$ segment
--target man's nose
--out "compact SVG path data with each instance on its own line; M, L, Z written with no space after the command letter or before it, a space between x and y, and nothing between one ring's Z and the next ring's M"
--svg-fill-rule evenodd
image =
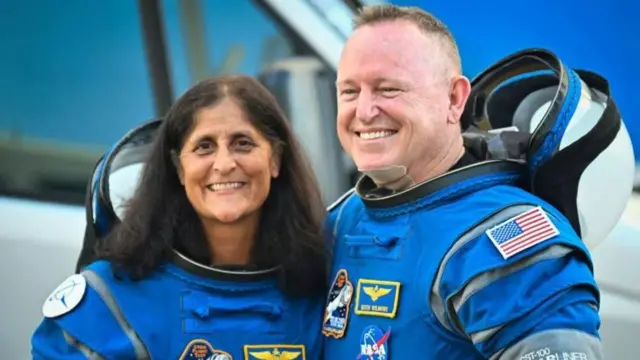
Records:
M380 110L376 104L375 99L373 95L370 91L361 91L358 97L357 102L356 117L361 121L366 123L370 122L374 119L380 114Z
M236 168L236 161L233 153L227 149L221 146L216 152L214 158L213 169L218 172L222 173L226 173L230 172Z

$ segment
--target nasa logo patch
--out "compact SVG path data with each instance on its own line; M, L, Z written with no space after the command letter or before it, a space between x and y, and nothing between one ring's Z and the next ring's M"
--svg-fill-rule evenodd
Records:
M395 318L398 308L400 289L400 283L395 281L385 281L369 279L359 279L357 289L355 310L356 314L361 315L377 316L389 318Z
M232 356L226 352L214 349L212 345L207 341L203 339L196 339L189 342L185 348L179 360L232 360Z
M48 297L42 307L42 313L47 318L52 318L60 316L69 312L75 308L82 300L86 291L86 279L80 274L75 274L70 276L59 285Z
M338 339L344 336L348 322L351 301L353 294L353 284L349 281L347 272L344 268L338 271L330 289L325 309L325 314L322 331L324 335L333 337Z
M385 333L379 326L371 325L364 328L360 343L360 352L357 359L370 360L389 360L389 349L388 342L390 335L390 327Z
M244 359L248 360L306 360L305 345L244 345Z

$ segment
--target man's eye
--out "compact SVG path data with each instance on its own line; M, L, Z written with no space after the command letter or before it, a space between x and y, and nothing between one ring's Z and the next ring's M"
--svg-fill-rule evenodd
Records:
M400 89L391 87L383 87L379 89L379 91L383 97L389 98L393 98L397 96L401 91Z
M344 89L343 91L342 89L340 93L346 95L351 95L356 93L357 92L353 89Z

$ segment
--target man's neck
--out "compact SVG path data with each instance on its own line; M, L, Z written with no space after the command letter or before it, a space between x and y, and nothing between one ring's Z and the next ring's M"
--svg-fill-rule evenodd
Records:
M381 186L395 191L400 191L442 175L449 171L465 154L465 150L462 137L458 140L454 141L449 148L438 157L432 160L427 166L419 167L415 167L408 172L405 176L392 183Z
M459 145L452 146L445 152L436 161L432 162L433 166L427 167L423 167L425 171L421 173L417 171L414 177L416 179L416 183L421 183L442 175L449 171L464 155L465 149L461 141Z

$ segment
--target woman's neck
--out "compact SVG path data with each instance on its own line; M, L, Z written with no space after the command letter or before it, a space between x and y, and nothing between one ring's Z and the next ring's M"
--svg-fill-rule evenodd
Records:
M251 252L256 236L259 220L259 216L252 216L231 224L226 224L218 222L211 222L205 225L205 232L209 246L211 262L211 266L230 265L248 265L251 261Z

